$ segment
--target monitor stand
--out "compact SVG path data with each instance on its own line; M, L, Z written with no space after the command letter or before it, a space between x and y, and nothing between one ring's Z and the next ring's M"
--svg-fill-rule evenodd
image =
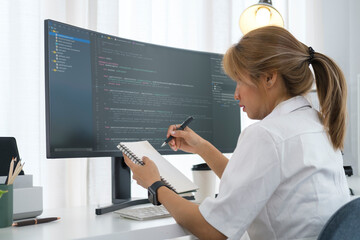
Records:
M124 208L131 206L142 204L149 203L148 199L131 199L131 181L130 170L125 163L123 157L112 157L112 205L95 209L96 215L100 215L118 210Z

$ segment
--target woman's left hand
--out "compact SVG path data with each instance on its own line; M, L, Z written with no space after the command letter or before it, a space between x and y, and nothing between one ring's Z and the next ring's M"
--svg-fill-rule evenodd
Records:
M127 156L124 155L125 162L130 169L132 170L133 174L133 179L136 180L139 185L147 189L150 186L155 182L161 180L159 172L157 167L155 163L147 157L143 157L142 160L144 163L144 165L140 165L136 164L130 160Z

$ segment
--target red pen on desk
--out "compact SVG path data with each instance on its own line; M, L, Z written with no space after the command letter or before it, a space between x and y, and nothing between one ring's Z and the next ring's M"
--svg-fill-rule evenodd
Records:
M28 220L20 221L13 223L12 226L24 226L38 224L45 223L53 221L60 219L60 217L51 217L47 218L40 218Z

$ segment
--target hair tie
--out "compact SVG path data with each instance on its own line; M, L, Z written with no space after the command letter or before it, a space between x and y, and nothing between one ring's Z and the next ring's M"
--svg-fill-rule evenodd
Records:
M308 60L309 64L311 64L312 60L313 60L315 51L313 51L315 50L311 47L308 48L310 56Z

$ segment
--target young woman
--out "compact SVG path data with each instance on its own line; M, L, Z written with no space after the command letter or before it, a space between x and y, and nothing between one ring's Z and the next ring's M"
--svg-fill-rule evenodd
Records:
M184 131L176 131L176 124L169 127L167 136L175 136L169 144L174 151L179 150L199 154L219 177L221 181L217 198L207 198L199 206L182 198L166 187L161 186L156 189L158 201L164 205L179 224L186 228L201 239L239 239L247 230L251 240L264 239L315 239L330 216L341 206L349 200L349 191L344 173L341 151L344 144L347 92L345 79L341 71L331 59L300 42L285 29L276 27L264 27L248 33L235 45L230 48L224 56L223 63L225 71L237 84L234 97L249 118L261 120L245 129L241 134L230 161L212 145L187 127ZM136 165L126 158L126 162L133 172L133 177L141 186L148 188L161 179L156 166L150 159L144 157L145 166ZM314 83L314 78L309 65L313 68L321 111L317 112L303 96L308 93Z

